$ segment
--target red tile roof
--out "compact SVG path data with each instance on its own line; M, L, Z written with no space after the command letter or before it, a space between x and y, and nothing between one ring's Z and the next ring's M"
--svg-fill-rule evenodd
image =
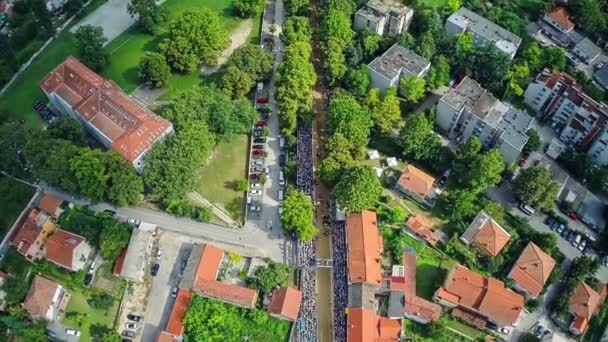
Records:
M385 317L376 316L377 322L377 331L376 336L374 342L398 341L400 337L402 328L402 324L401 320L387 318Z
M491 255L496 257L500 252L503 249L510 239L510 235L496 222L492 219L487 219L474 237L474 241L477 247L481 248Z
M586 327L600 304L600 296L597 292L584 282L581 282L574 291L569 302L569 312L579 318L578 330L584 334ZM581 328L582 324L585 326Z
M157 338L156 342L177 342L178 338L176 336L165 331L161 331Z
M558 5L551 9L546 15L556 22L561 26L567 31L569 31L573 29L575 25L570 19L570 14L567 8L562 5Z
M55 93L64 100L86 121L93 125L111 142L112 148L128 160L132 162L138 159L142 154L171 129L171 124L146 108L141 104L125 94L114 82L105 80L82 64L74 56L69 56L63 63L59 65L40 82L40 87L47 93Z
M113 271L113 274L116 276L120 276L120 274L122 271L122 270L126 256L127 248L123 248L120 254L116 259L115 264Z
M416 287L416 255L414 250L406 250L403 254L404 278L406 285L402 287L405 294L405 312L410 315L419 317L421 319L427 321L434 321L439 319L442 311L441 307L437 304L417 296Z
M347 318L347 342L370 342L375 340L375 332L376 314L372 311L359 308L349 308Z
M60 198L49 194L44 194L41 198L38 205L38 208L52 215L56 215L58 209L63 202L64 201Z
M429 175L423 171L417 168L410 164L408 164L403 171L398 181L398 184L405 189L421 197L429 196L435 182L435 178Z
M184 329L184 319L193 293L186 289L179 289L167 324L167 328L164 330L168 333L177 336L183 335Z
M545 253L537 246L534 243L530 242L524 249L510 272L509 277L530 294L536 297L540 294L553 269L556 264L555 260Z
M474 313L457 307L451 311L451 315L472 325L476 327L482 329L486 327L487 321L484 317Z
M269 308L271 314L290 320L295 321L298 316L302 298L302 292L297 289L290 287L282 287L274 291Z
M224 252L223 250L217 247L210 244L206 244L203 248L203 252L197 268L196 274L196 278L207 280L216 280L219 269L223 258Z
M429 243L434 246L438 243L439 239L433 232L432 222L425 216L421 214L410 216L406 222L406 226L410 229L417 235L425 239Z
M24 219L11 240L16 249L20 254L25 255L29 249L31 245L35 242L41 230L37 223L38 218L40 213L35 209L31 209Z
M359 213L350 213L347 218L347 222L346 226L347 232L347 245L349 277L352 283L361 283L361 282L380 285L381 281L381 268L380 257L383 245L382 237L378 233L376 212L366 210Z
M59 286L60 285L48 279L36 275L33 280L28 292L23 303L23 307L30 315L33 319L44 319L49 309L53 303L54 294Z
M494 278L487 278L479 274L474 272L463 266L457 264L450 272L443 287L439 288L434 297L448 301L474 311L501 325L505 326L510 325L516 322L520 315L524 305L524 297L505 287L503 282Z
M255 307L257 296L257 292L254 290L236 285L224 283L216 280L206 280L201 278L197 278L192 290L202 295L247 308L251 308Z
M85 242L85 238L79 235L60 229L58 229L55 233L48 238L46 242L46 259L58 265L69 269L73 269L73 263L74 251L81 243Z

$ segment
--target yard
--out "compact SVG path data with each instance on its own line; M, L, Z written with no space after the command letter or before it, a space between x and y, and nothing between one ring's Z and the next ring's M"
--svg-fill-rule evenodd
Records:
M476 329L461 322L453 318L449 315L442 315L439 321L444 327L450 328L457 331L463 335L468 336L472 340L483 340L488 334L480 330Z
M95 329L104 330L104 328L113 329L115 318L119 307L120 299L115 299L111 307L104 310L91 307L88 302L89 294L82 291L69 291L71 295L70 300L66 309L66 316L62 323L66 326L81 331L81 335L80 339L83 341L92 341L92 334Z
M34 188L5 176L0 175L0 191L3 195L3 203L0 207L0 239L2 239L16 220L27 204L31 199L35 192Z
M244 192L234 190L235 182L247 178L247 169L248 141L249 137L246 135L240 135L235 137L229 142L221 143L217 145L210 159L206 165L202 167L197 178L196 190L204 197L213 203L222 206L228 211L232 218L239 221L243 221L244 217Z
M426 326L404 318L404 336L411 338L413 342L434 342L438 341L445 342L460 342L470 340L451 330L440 320L433 332ZM481 335L479 330L474 335L483 337L485 334ZM454 328L451 325L450 328Z

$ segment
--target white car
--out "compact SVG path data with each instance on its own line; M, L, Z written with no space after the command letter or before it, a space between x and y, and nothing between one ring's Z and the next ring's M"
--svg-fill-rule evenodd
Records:
M137 323L129 322L125 324L125 328L128 329L133 330L137 330L139 328L139 324Z
M81 334L81 332L77 330L71 329L66 329L65 331L66 335L76 336L80 336Z
M93 261L90 266L89 271L89 273L94 273L95 271L96 266L97 266L95 261Z
M261 166L265 165L264 164L263 160L258 160L260 159L252 161L252 165Z
M497 331L505 335L509 335L510 334L510 330L508 328L502 327L498 327Z
M261 189L261 184L259 183L252 183L251 186L252 189Z
M159 248L157 248L156 253L156 258L159 259L161 258L162 254L162 250Z
M260 195L262 194L261 190L251 190L250 193L253 196Z
M261 207L260 206L256 206L252 205L251 207L250 205L250 211L255 212L259 212L261 211Z
M178 289L177 287L173 287L171 291L171 294L172 298L176 298L177 296Z
M279 206L278 211L279 215L281 215L283 211L283 206Z
M582 252L585 248L587 244L587 240L582 240L578 246L577 248Z

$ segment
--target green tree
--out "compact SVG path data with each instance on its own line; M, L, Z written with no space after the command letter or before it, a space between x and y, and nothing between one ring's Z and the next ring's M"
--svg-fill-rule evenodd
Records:
M112 203L120 207L133 205L139 203L143 196L144 185L142 179L137 173L134 166L117 153L113 151L107 151L105 154L105 160L107 168L108 184L108 188L106 194L107 199Z
M251 89L255 84L255 80L250 77L247 73L235 66L231 65L226 68L223 73L220 81L220 85L223 90L228 93L231 97L236 99L243 98Z
M522 96L524 92L524 88L526 88L529 82L530 78L530 71L526 63L522 64L516 64L512 66L508 73L509 84L508 87L509 91L510 91L517 96Z
M107 309L111 307L114 301L113 297L105 293L100 292L98 293L93 293L88 300L88 302L93 308L98 309L104 310Z
M97 201L100 201L104 199L108 189L108 183L109 177L107 171L107 167L103 153L101 150L93 150L86 148L77 153L79 154L70 160L70 168L77 180L80 193L87 197Z
M346 63L345 55L343 51L346 48L342 48L342 43L336 38L331 38L326 42L324 52L325 56L324 61L324 66L327 71L328 80L331 85L335 84L344 77L348 69Z
M283 41L285 45L289 45L295 42L310 42L312 38L312 34L309 25L308 18L300 16L291 16L283 23L281 35Z
M130 16L137 19L138 24L143 31L149 34L153 34L157 32L158 25L168 19L168 13L160 8L154 0L130 0L127 6L127 9Z
M370 166L353 166L339 181L335 186L333 190L334 195L341 208L349 212L356 212L374 207L382 191L382 187L378 178L374 170Z
M335 133L328 141L326 145L326 149L328 153L327 157L321 161L319 168L319 174L322 181L326 184L332 186L336 184L343 173L354 164L354 159L352 153L353 149L355 148L346 137L340 133Z
M250 287L268 294L272 292L272 290L280 286L286 286L292 270L287 264L270 262L268 265L257 268L253 277L249 278L247 282Z
M495 93L502 93L504 90L505 81L508 75L510 66L510 59L508 55L499 50L491 43L486 45L475 45L466 56L462 64L466 68L468 73L485 88Z
M593 33L601 33L605 31L607 26L607 18L605 10L606 1L598 0L578 0L569 5L577 19L577 25L579 25L586 30Z
M406 118L399 135L399 143L403 150L404 156L417 160L425 160L429 158L440 145L438 139L434 134L432 124L429 123L424 113L419 113L410 115Z
M362 97L366 95L368 87L369 87L371 80L366 66L360 66L356 68L352 68L348 70L345 76L344 83L345 88L349 91L354 95L358 97Z
M436 51L436 45L433 33L431 31L427 31L422 34L419 40L417 46L416 44L415 50L418 54L425 58L429 60L435 55Z
M288 17L292 17L296 15L301 15L304 10L309 4L309 2L305 0L289 0L284 2L288 15Z
M263 12L265 4L265 0L236 0L234 4L235 7L238 11L241 17L249 18L251 17L255 17L259 15Z
M120 342L122 341L122 337L116 331L112 330L111 330L104 333L101 338L101 342Z
M107 224L103 229L99 237L100 241L99 247L105 260L114 260L129 243L130 233L130 227L124 223L114 222L111 224Z
M425 90L426 82L423 78L414 76L415 77L405 77L401 78L400 83L400 90L401 92L408 102L417 103L423 98L425 94Z
M211 65L216 64L219 57L223 50L230 45L230 38L226 30L222 27L218 14L209 9L202 8L197 10L186 11L177 19L170 24L169 33L169 37L164 39L159 45L160 52L166 56L167 60L173 69L184 72L191 72L195 70L200 66L200 62Z
M558 187L557 183L553 181L553 176L551 171L541 166L535 166L522 170L513 183L513 194L518 200L531 206L540 209L549 209L553 207L558 193Z
M465 142L460 144L457 149L455 155L452 165L452 174L455 179L461 181L467 179L467 173L469 168L477 158L481 150L481 143L477 137L473 136Z
M426 85L428 89L432 90L437 88L441 86L447 85L450 80L450 72L451 74L450 66L448 60L445 56L441 55L437 55L433 60L430 70L426 77Z
M373 121L380 132L385 134L388 133L399 125L401 118L400 102L397 96L397 89L392 87L387 89L380 103L376 106L370 109Z
M167 84L171 76L171 71L164 55L156 52L152 52L148 51L140 60L138 68L138 76L141 82L157 87L162 87Z
M457 11L462 5L461 1L459 0L445 0L443 4L444 15L448 16L453 13Z
M456 49L456 56L459 63L463 62L467 57L473 48L473 37L471 32L466 32L457 36Z
M83 25L76 30L75 35L79 52L79 56L82 63L97 72L101 71L107 66L107 55L103 47L107 40L104 35L104 31L101 26Z
M28 140L30 135L23 127L23 126L15 122L9 122L0 126L0 143L2 147L0 150L0 169L12 175L17 175L21 173L24 166L19 157Z
M455 189L444 194L441 199L443 202L444 211L446 218L453 222L457 222L472 218L479 211L479 207L477 203L477 195L471 191L459 189Z
M545 66L549 67L549 68L561 70L565 70L567 61L565 48L557 47L549 47L544 49L544 56Z
M280 218L283 226L287 231L296 232L300 240L307 241L311 241L318 233L318 229L313 225L314 209L310 198L302 191L291 188L287 190L286 198L283 205L283 211Z
M505 167L504 161L502 155L498 149L492 149L484 154L480 154L469 167L469 171L467 173L466 183L471 190L477 193L482 191L499 183L501 179L501 175Z
M67 116L61 116L47 126L47 131L52 138L68 140L78 145L83 145L86 143L85 139L85 135L82 127L79 122L72 118Z
M254 80L261 80L268 79L273 68L273 61L274 61L272 53L263 48L257 44L246 44L234 51L227 63L228 66L234 66L246 73Z
M377 34L372 31L367 26L361 31L359 31L358 35L358 39L360 47L362 51L362 55L364 59L369 59L375 56L377 51L379 48L382 41L382 36Z
M414 37L408 32L405 32L397 36L397 44L398 44L408 49L413 49L416 45L416 41Z
M541 139L537 131L536 130L532 128L525 132L528 137L528 140L523 149L523 152L528 154L539 149L542 143Z
M7 304L12 305L21 303L25 297L28 291L28 286L27 282L22 279L12 276L8 276L2 285L2 289L6 294L10 293L11 295L5 298Z
M327 115L327 123L330 135L336 133L340 133L350 141L353 146L364 146L366 145L372 123L371 116L367 108L361 106L355 98L345 92L338 92L330 100Z
M526 61L531 71L536 72L541 71L545 64L544 53L542 49L538 43L532 41L522 52L522 58Z

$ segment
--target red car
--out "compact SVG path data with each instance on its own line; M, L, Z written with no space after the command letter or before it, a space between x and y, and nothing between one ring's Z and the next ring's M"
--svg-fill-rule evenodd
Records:
M252 154L255 155L263 155L264 151L262 150L252 150Z
M261 120L257 122L256 125L256 126L261 127L266 126L267 124L267 120Z
M573 212L568 213L568 217L571 219L576 221L578 218L578 216L576 212L572 211Z
M259 104L264 104L269 102L268 97L259 97L256 102Z
M523 167L526 163L526 159L521 159L518 163L519 167Z

